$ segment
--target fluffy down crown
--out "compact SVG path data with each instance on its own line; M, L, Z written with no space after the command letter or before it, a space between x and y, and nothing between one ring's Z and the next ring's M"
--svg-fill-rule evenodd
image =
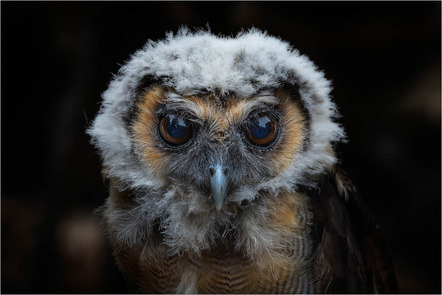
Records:
M308 177L322 172L336 161L331 143L342 140L345 132L334 120L338 115L334 104L330 98L331 84L309 59L294 49L286 42L255 29L240 33L235 37L224 37L215 35L208 31L192 32L183 27L176 34L168 33L165 39L156 42L149 40L142 49L138 50L120 70L102 96L102 105L98 115L88 131L94 144L100 151L107 176L120 178L123 187L132 189L161 187L161 183L152 177L150 172L140 163L133 152L131 136L125 125L124 118L133 105L139 92L139 88L145 77L153 78L161 84L173 88L179 95L191 95L210 92L216 95L232 94L238 97L250 96L288 84L296 85L299 89L301 100L309 114L309 148L297 157L291 167L275 179L261 185L260 189L274 189L278 187L292 188L298 184L309 184Z

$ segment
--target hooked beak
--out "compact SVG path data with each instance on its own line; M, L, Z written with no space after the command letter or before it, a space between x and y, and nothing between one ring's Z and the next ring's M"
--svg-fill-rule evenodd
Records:
M223 166L218 163L218 164L215 165L210 167L211 179L211 186L212 194L215 204L216 210L219 212L221 209L225 198L227 185L227 179L225 174L226 170Z

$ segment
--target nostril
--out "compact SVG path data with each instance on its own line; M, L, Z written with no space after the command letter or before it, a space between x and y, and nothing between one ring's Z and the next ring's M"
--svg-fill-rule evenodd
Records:
M211 175L213 176L215 174L215 170L212 166L209 170Z

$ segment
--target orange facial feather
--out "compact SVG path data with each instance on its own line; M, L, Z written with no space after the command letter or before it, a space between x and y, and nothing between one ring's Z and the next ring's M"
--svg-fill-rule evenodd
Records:
M159 146L156 131L158 120L155 113L166 98L166 90L162 88L158 87L149 90L141 97L137 105L138 112L133 124L133 130L135 135L134 139L139 147L139 151L145 163L150 166L152 170L160 175L168 161L169 154ZM254 97L240 98L228 97L224 105L219 102L215 97L207 96L193 96L184 97L183 104L185 104L187 109L191 109L193 114L198 116L198 119L210 125L214 139L221 141L225 140L226 132L234 125L238 124L247 119L248 114L253 110L254 105ZM273 162L273 166L278 172L288 168L296 155L300 151L305 135L306 125L306 121L297 102L283 91L277 91L274 95L280 100L274 107L279 109L282 113L280 125L284 128L279 139L278 148L270 152L274 156L268 157L268 160Z

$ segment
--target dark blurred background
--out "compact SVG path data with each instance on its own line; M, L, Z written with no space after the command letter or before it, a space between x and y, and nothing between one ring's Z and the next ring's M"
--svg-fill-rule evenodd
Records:
M441 2L316 2L15 2L1 2L1 293L121 293L127 291L122 277L114 263L109 246L98 224L98 217L92 212L104 202L107 194L101 179L99 157L89 142L85 129L98 111L101 94L120 65L149 39L163 38L165 31L176 31L182 23L192 28L210 26L213 32L230 35L254 26L286 40L312 59L334 83L332 94L343 116L341 120L347 130L349 142L340 146L342 163L377 217L386 236L395 263L400 293L441 293L441 75Z

